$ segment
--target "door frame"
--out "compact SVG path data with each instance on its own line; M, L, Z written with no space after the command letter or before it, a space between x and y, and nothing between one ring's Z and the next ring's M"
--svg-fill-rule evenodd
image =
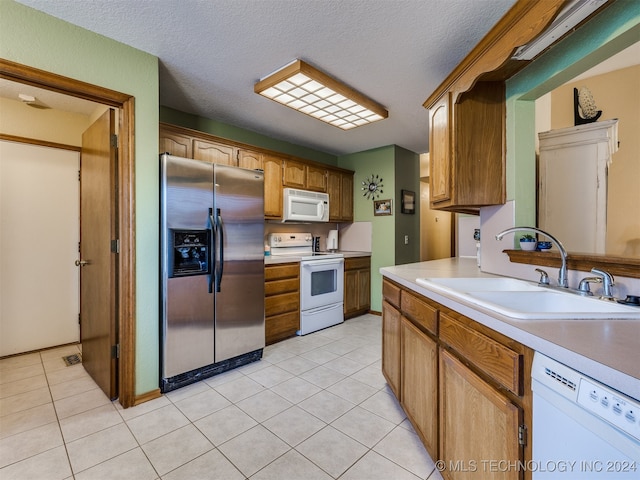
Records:
M133 96L3 59L0 59L0 78L27 84L106 105L118 109L118 121L119 125L117 167L117 197L119 214L117 219L120 244L120 252L118 256L118 278L116 298L119 330L120 358L118 364L118 399L124 408L136 405L135 380L136 327L135 322L135 196L135 147L134 136L135 114L135 100Z

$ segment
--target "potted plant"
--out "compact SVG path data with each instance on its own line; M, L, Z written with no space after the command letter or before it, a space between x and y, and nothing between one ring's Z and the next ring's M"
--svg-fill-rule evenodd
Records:
M520 246L521 250L528 251L533 251L537 248L537 243L536 239L533 235L529 234L526 234L520 237Z

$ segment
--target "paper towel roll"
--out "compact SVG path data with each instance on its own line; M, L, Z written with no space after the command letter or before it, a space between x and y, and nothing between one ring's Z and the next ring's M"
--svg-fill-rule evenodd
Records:
M336 230L331 230L328 232L327 241L327 250L333 251L334 250L338 250L338 231Z

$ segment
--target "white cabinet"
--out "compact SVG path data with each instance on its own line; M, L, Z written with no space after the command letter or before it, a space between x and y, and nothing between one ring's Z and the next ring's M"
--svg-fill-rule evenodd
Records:
M607 187L607 169L618 146L617 135L617 120L610 120L540 133L539 188L539 214L538 223L541 229L550 232L562 241L567 250L577 252L606 253Z

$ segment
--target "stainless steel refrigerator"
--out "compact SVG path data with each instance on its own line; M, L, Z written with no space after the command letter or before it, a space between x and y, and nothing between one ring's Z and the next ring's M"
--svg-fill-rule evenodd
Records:
M264 209L263 201L264 180L262 171L244 169L162 154L160 158L161 178L160 192L161 202L161 389L165 392L261 358L265 343L264 320Z

